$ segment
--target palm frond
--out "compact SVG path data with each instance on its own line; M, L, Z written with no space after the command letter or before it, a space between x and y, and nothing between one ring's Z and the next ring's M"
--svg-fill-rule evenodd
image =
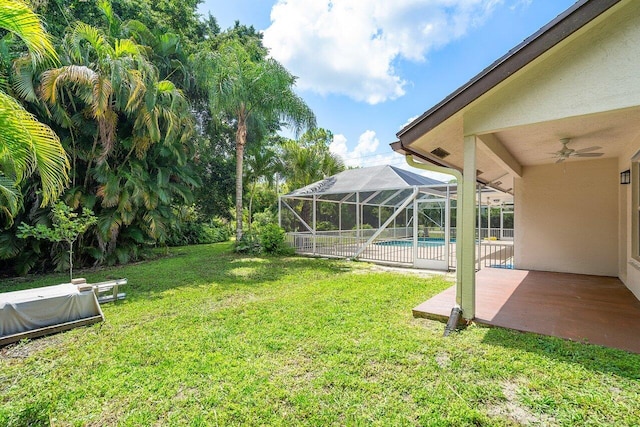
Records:
M114 56L114 51L102 31L90 25L78 21L74 26L69 40L71 45L72 58L77 62L84 62L84 51L83 44L86 43L91 49L97 58L106 58Z
M5 176L0 171L0 208L1 206L0 218L3 217L6 219L5 226L9 226L13 224L13 217L17 214L22 202L22 197L19 189L14 181Z
M38 102L37 92L33 84L35 69L33 62L27 57L22 57L15 60L13 66L13 70L15 78L13 84L13 88L19 97L30 102Z
M142 52L139 45L132 40L128 39L116 39L114 45L115 58L119 58L125 56L131 56L140 55Z
M63 84L70 84L75 88L83 86L92 88L91 91L80 92L85 103L93 106L96 95L96 90L102 90L108 92L105 94L98 94L97 98L110 96L111 86L106 84L99 85L99 74L87 66L69 65L45 71L41 77L41 83L39 91L42 99L50 104L56 104L58 95L62 89ZM99 89L94 89L97 85Z
M0 92L0 145L0 152L3 158L9 157L15 168L16 182L20 182L24 177L36 170L40 176L43 196L42 206L56 199L63 190L68 182L69 161L57 135L47 126L41 123L12 98L4 93Z
M39 18L29 7L23 0L3 0L0 3L0 28L4 29L15 34L23 40L32 56L37 63L46 60L57 61L57 55L49 36L45 30Z

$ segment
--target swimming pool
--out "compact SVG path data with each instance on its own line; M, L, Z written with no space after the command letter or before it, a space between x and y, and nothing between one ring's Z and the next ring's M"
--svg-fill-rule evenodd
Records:
M418 247L439 247L444 246L444 240L435 238L418 238ZM381 246L404 247L413 247L413 239L410 240L391 240L375 243L377 245Z

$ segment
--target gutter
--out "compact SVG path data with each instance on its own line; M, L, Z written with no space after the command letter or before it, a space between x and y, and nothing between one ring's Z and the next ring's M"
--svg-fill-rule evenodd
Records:
M414 151L413 148L405 146L401 140L399 140L389 144L391 148L394 152L404 155L404 156L409 155L416 157L432 165L445 168L447 172L440 172L446 174L455 175L453 171L462 172L462 169L456 166L424 154ZM507 190L496 185L491 182L476 176L476 182L485 187L494 189L503 193L513 195L512 189Z

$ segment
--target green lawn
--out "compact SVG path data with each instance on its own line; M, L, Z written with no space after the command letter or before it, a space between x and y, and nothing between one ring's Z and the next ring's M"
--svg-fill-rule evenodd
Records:
M171 249L168 257L135 265L81 274L91 281L128 277L127 299L103 306L107 322L0 349L0 425L332 425L640 425L640 355L517 332L474 326L443 339L443 323L411 317L411 308L450 285L441 279L377 271L367 264L304 258L241 258L230 253L230 243ZM53 275L35 280L0 283L2 291L60 283L66 276Z

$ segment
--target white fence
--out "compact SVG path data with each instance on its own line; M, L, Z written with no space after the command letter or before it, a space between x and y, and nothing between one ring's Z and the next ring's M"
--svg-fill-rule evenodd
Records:
M413 227L386 228L381 234L364 249L362 248L377 230L371 229L336 231L318 231L315 235L309 232L291 232L286 234L287 243L294 248L297 253L318 256L346 258L355 258L359 251L358 259L375 262L410 266L414 265L416 258L438 261L448 260L448 268L454 270L456 266L456 254L455 229L451 228L451 237L449 245L445 244L443 230L429 229L419 230L418 245L414 247ZM507 268L513 268L513 245L511 241L504 242L489 240L481 240L477 246L476 252L478 267Z

